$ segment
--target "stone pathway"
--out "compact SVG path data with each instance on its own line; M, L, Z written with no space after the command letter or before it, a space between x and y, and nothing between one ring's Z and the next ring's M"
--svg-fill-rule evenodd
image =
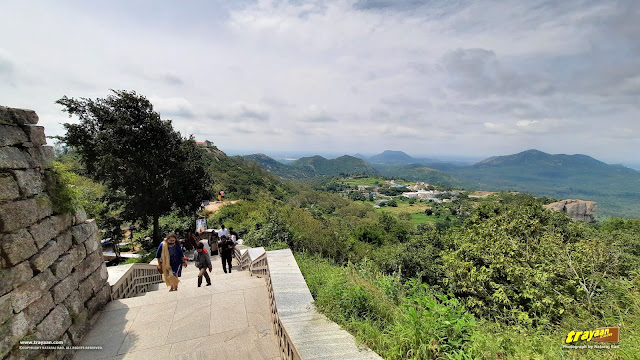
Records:
M268 296L265 280L252 276L246 271L234 271L230 274L223 274L219 257L213 256L212 286L207 286L203 278L203 287L197 288L197 271L192 262L183 270L178 292L169 292L164 283L157 285L158 290L148 292L143 296L113 301L106 306L91 330L83 341L83 346L102 346L103 350L78 350L74 360L95 359L151 359L155 360L170 359L194 360L221 359L279 359L278 341L273 332Z

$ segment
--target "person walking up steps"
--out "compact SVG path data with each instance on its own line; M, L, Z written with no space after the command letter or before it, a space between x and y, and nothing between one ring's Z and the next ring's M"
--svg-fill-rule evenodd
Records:
M171 289L168 291L177 291L182 268L187 266L185 261L184 254L180 246L177 242L177 236L174 234L169 234L159 246L155 257L159 260L157 265L158 271L162 273L162 277L166 284Z
M203 275L206 280L207 286L211 286L211 280L207 272L207 268L211 273L212 267L210 256L207 251L204 247L204 244L199 242L196 247L196 253L194 256L194 260L195 266L199 269L198 280L198 287L201 287Z
M222 235L219 244L219 253L221 258L223 270L227 274L227 264L229 269L228 272L231 273L232 267L232 256L235 245L226 235Z

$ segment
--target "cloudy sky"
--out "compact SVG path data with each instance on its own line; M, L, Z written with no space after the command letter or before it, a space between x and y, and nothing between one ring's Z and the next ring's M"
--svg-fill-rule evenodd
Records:
M583 153L611 163L640 164L640 1L446 1L442 0L212 1L52 1L4 0L0 6L0 105L36 109L49 136L63 133L61 123L70 121L54 102L64 95L72 97L105 97L111 89L134 90L150 98L164 119L172 119L180 132L212 141L223 150L237 153L294 151L373 154L387 149L402 150L414 156L438 157L448 155L475 157L509 154L533 148L552 153Z

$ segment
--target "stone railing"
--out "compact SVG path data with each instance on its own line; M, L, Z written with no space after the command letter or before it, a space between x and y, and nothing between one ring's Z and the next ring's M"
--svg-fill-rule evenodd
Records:
M135 263L130 266L115 283L111 285L111 299L113 300L133 297L142 295L147 292L150 286L154 284L163 283L162 275L158 273L157 269L155 265L139 263Z
M234 248L234 255L238 263L239 270L249 270L251 273L251 275L256 275L260 277L266 275L266 253L264 247L253 248L249 248L245 246L239 245Z
M358 345L354 337L321 314L317 312L313 304L313 299L294 257L289 249L264 252L263 248L246 249L242 248L236 250L236 256L242 270L250 269L252 275L266 278L270 301L274 331L279 340L281 359L289 360L308 359L383 359L365 346Z
M233 255L236 259L238 263L238 266L240 270L248 270L250 266L250 261L248 252L249 248L245 246L241 245L237 245L234 249L234 253Z

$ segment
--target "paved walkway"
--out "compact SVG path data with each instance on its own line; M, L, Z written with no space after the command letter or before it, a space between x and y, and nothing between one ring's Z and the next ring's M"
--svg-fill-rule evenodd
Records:
M278 341L273 332L266 280L250 276L248 271L234 271L230 274L224 274L218 256L212 256L212 286L207 286L203 278L203 287L197 288L197 270L191 262L183 271L178 292L169 292L164 283L158 285L158 290L149 292L143 296L113 301L109 303L83 341L83 346L102 346L103 350L81 350L76 353L75 360L92 359L151 359L156 360L169 359L196 360L219 359L279 359Z

